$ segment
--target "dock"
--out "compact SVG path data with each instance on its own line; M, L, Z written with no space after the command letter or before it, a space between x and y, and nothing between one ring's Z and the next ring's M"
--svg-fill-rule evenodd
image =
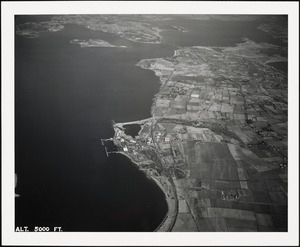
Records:
M108 138L110 139L100 139L101 141L102 146L104 146L106 144L103 142L108 141L113 141L113 138Z
M112 153L120 153L120 151L109 151L108 152L107 147L105 147L106 156L109 157L109 154Z
M109 157L109 154L107 150L107 147L105 147L106 156Z

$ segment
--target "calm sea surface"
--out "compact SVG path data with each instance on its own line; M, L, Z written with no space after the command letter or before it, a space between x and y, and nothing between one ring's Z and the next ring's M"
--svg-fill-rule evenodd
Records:
M16 172L18 176L18 183L16 191L21 196L16 198L15 215L16 226L29 226L32 230L33 226L61 226L64 231L154 231L166 214L167 206L163 193L157 185L140 171L124 156L117 154L106 157L99 138L110 138L114 134L111 121L121 122L137 120L150 117L150 109L153 96L159 89L159 80L152 71L144 70L134 65L141 59L172 56L175 49L167 45L154 45L134 43L120 38L115 35L94 31L75 25L67 25L63 31L53 33L43 32L39 38L32 39L16 36L15 43L16 60L15 67L15 92ZM201 21L198 28L194 21L183 25L194 26L193 32L188 34L175 31L164 32L165 41L178 45L235 45L246 35L241 23L222 22L222 28L214 24L208 29ZM78 45L70 44L70 39L89 39L98 38L117 45L124 45L128 48L82 48ZM253 23L244 23L250 31L251 35L259 37L261 33ZM17 18L17 23L33 20L45 20L50 17L27 17Z

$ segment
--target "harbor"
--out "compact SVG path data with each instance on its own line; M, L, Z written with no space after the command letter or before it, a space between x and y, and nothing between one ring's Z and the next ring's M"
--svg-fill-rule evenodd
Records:
M106 155L106 157L110 157L109 156L110 153L114 153L118 152L118 150L116 146L115 146L113 142L113 138L106 139L102 139L101 137L100 142L101 140L101 145L104 146L104 150Z

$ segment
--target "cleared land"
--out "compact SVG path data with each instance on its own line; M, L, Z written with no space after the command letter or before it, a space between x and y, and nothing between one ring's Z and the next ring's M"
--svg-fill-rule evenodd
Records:
M147 168L155 170L158 177L168 177L170 184L167 190L174 195L177 217L175 224L169 227L174 231L287 231L287 79L286 74L267 65L269 60L279 59L259 52L264 49L281 49L273 45L256 43L247 39L245 42L235 47L218 48L202 47L190 47L177 50L172 58L145 59L136 64L142 68L153 70L160 78L162 85L153 102L152 111L153 118L144 123L135 145L128 144L129 154L134 148L133 158L137 160L150 160L154 162ZM115 136L116 143L119 138L129 139L119 132Z

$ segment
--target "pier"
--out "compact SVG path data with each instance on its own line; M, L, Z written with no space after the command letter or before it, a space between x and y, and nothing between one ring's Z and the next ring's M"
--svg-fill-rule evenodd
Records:
M101 141L102 146L104 146L106 144L103 142L108 141L113 141L113 138L108 138L110 139L100 139Z
M114 153L120 153L120 151L109 151L108 152L107 147L105 147L105 152L107 157L109 157L109 154Z
M106 156L109 157L109 152L107 151L107 147L105 147Z

